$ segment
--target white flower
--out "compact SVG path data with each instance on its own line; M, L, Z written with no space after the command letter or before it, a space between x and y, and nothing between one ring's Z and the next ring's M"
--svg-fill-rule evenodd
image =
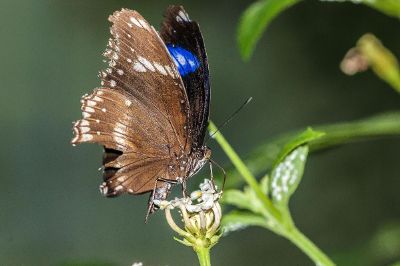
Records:
M199 185L200 189L191 193L190 197L179 198L169 201L155 201L154 203L160 207L160 209L164 209L168 223L173 230L184 237L182 243L195 248L200 245L208 248L214 245L218 240L220 236L218 233L222 215L221 208L218 201L223 193L217 191L213 183L210 180L206 179ZM184 225L182 230L174 221L170 211L176 208L179 208Z

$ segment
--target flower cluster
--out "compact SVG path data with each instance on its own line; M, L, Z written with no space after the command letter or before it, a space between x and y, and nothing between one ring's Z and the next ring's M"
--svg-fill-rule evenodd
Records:
M155 204L165 211L166 218L168 223L173 230L183 237L183 240L177 240L180 242L195 249L200 248L210 248L215 244L216 244L220 236L219 232L222 213L221 208L218 202L222 193L217 191L212 181L205 179L203 183L200 184L200 190L197 190L191 193L190 197L176 198L170 201L154 201ZM182 221L184 225L183 229L176 224L170 211L174 209L178 209L182 217Z

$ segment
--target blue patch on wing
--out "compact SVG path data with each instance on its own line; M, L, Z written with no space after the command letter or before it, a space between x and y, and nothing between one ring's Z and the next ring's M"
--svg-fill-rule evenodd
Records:
M179 46L175 46L171 44L167 44L167 48L174 62L177 67L179 72L182 77L188 74L195 72L200 65L200 64L197 58L194 54L187 50Z

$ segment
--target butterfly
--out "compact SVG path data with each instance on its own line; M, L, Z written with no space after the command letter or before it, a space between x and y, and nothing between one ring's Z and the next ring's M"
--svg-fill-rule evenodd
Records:
M111 35L104 55L108 60L109 67L100 72L101 86L88 95L84 95L81 100L82 119L74 123L73 130L75 135L71 142L74 145L82 143L98 143L104 147L103 160L103 182L100 186L101 193L109 198L125 193L135 195L151 192L146 217L158 208L153 201L166 199L173 185L181 184L185 193L187 179L192 176L211 160L211 150L205 145L205 141L210 109L210 88L208 63L202 35L198 24L191 20L182 6L169 6L166 11L164 20L159 33L136 11L125 9L116 12L108 18L112 22Z

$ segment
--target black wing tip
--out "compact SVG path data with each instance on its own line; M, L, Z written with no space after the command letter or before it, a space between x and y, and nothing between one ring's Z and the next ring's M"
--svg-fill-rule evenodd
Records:
M192 21L189 16L188 14L182 5L169 5L165 11L164 14L164 16L165 18L172 17L176 18L175 17L179 16L181 17L183 21L190 22Z

